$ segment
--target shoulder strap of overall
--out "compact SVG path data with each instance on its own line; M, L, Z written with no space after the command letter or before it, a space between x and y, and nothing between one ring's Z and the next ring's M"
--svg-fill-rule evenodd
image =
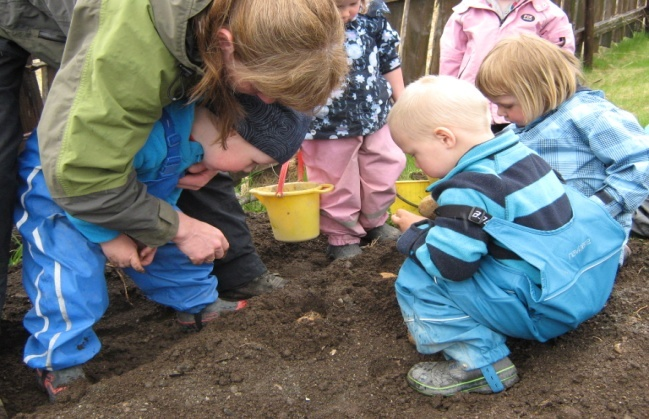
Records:
M468 221L482 227L493 217L483 209L478 207L473 207L466 205L442 205L435 209L435 213L437 217L441 217L464 220ZM493 243L493 240L489 240L487 244L488 253L497 259L522 259L518 255L510 250Z
M465 205L444 205L436 208L434 212L438 217L442 217L467 220L482 227L483 227L486 222L493 217L484 210L478 207L473 207Z
M161 166L159 173L159 178L164 178L176 175L179 173L179 168L182 162L180 146L181 141L181 137L176 131L174 122L167 110L163 108L161 120L164 130L165 137L167 145L167 156Z

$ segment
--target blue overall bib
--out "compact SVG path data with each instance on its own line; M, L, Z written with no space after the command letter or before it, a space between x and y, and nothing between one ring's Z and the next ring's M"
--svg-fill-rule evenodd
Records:
M24 241L23 266L23 283L33 306L25 316L24 324L30 335L25 346L24 360L30 367L57 370L85 363L99 352L101 345L92 327L103 316L108 305L108 295L104 272L106 260L99 245L86 239L67 217L63 210L53 201L45 183L41 169L36 131L30 137L19 160L19 204L16 209L14 219ZM216 278L211 274L212 264L195 265L171 242L158 248L153 261L142 274L130 269L124 270L149 299L179 311L197 313L217 299ZM148 192L163 200L174 190L183 170L180 166L180 136L176 133L172 119L165 111L162 118L168 150L157 179L145 182Z
M418 352L430 354L443 351L445 356L463 363L466 369L482 368L508 356L509 350L505 344L506 336L545 341L574 329L581 323L598 313L604 306L611 293L625 236L623 229L603 208L571 188L565 187L574 212L571 221L557 230L545 231L530 229L502 219L492 218L482 223L484 229L494 241L511 250L540 271L540 286L518 270L504 264L490 255L485 256L476 274L469 279L457 282L431 276L410 258L404 263L395 284L398 301L409 331L416 339Z

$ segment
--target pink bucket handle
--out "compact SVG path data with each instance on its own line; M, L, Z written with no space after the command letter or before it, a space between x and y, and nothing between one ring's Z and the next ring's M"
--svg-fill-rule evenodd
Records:
M290 160L282 164L281 168L277 187L276 196L278 197L282 197L284 193L284 186L286 179L288 171L289 165ZM297 161L298 181L304 181L304 165L303 161L302 152L300 148L297 153Z
M287 175L289 162L287 160L282 166L280 172L279 179L277 187L276 196L278 197L282 197L284 193L283 189Z

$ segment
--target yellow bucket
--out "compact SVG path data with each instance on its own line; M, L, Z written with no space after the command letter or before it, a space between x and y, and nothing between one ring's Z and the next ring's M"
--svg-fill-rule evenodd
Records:
M420 215L418 206L422 199L428 195L425 188L438 179L430 178L427 180L421 180L399 181L396 182L396 191L397 195L394 203L390 207L390 211L393 215L399 209L404 209L415 214Z
M331 184L320 184L313 182L293 182L284 184L283 196L277 197L277 185L266 186L251 189L250 193L258 199L266 208L274 236L276 240L286 242L300 242L316 238L320 232L319 224L320 218L320 194L330 192L335 187Z

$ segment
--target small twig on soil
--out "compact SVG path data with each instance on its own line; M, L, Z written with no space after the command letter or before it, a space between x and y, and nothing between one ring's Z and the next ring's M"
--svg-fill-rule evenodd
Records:
M595 336L593 337L601 342L603 342L603 339L597 336Z
M121 269L109 263L107 265L113 269L118 275L120 278L122 282L126 299L129 305L133 306L133 304L130 300L129 296L126 282L125 275Z
M260 344L256 342L247 342L240 345L237 347L241 348L247 346L255 345L256 347L253 349L259 349L257 350L263 349L263 345Z
M371 248L376 245L376 244L379 240L379 238L376 238L371 241L371 242L364 246L365 247Z
M646 305L642 307L634 312L634 316L635 315L639 318L641 318L640 314L639 316L640 311L644 310L645 309L649 306Z

